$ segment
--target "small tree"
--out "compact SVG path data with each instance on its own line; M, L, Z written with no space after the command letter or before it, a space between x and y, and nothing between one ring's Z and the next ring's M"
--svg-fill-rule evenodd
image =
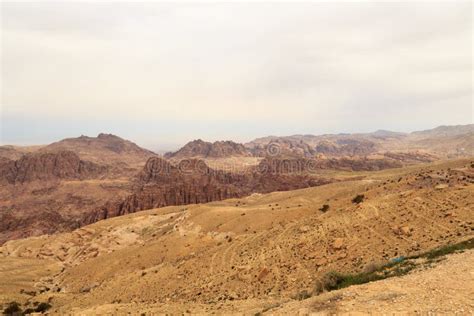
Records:
M356 196L352 199L353 204L354 203L355 204L359 204L363 202L365 198L366 197L362 194L360 194Z

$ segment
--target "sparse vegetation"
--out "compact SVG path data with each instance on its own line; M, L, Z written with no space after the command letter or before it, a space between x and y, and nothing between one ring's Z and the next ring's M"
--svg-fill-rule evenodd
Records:
M52 307L51 304L43 302L42 302L35 308L35 312L44 312L51 308Z
M10 302L4 310L3 313L6 315L22 315L22 311L20 307L20 304L14 301L12 302Z
M51 308L51 304L44 302L40 302L42 303L35 302L33 303L34 307L30 307L25 309L26 310L22 310L19 303L15 302L10 302L7 306L3 312L5 316L6 315L15 316L26 315L34 313L41 313L45 312Z
M474 238L471 238L471 239L455 244L448 245L437 248L421 254L408 257L411 259L424 258L425 258L430 260L450 254L455 252L462 251L474 248Z
M333 271L327 273L315 284L314 293L318 294L325 291L330 291L344 288L353 285L357 285L393 277L405 275L424 263L416 263L413 259L426 258L425 264L430 265L435 259L457 252L474 248L474 238L468 240L452 245L448 245L438 248L416 255L405 258L401 257L396 258L387 263L383 264L373 263L369 264L365 267L363 272L354 274L344 274Z
M363 194L359 194L353 198L352 201L355 204L359 204L363 202L365 198L365 195Z
M320 209L320 211L324 213L328 211L330 208L331 207L327 204L324 204Z
M304 290L298 293L294 296L292 298L296 300L301 300L299 301L304 300L310 298L312 296L311 293L306 290Z

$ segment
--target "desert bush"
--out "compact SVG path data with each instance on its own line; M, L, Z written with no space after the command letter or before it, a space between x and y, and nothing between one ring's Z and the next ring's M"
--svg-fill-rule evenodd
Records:
M332 271L327 273L322 277L318 280L316 282L314 290L315 294L319 294L325 291L329 291L335 288L340 280L340 274L336 272Z
M3 313L6 315L22 315L22 311L20 307L20 304L14 301L12 302L10 302L4 310Z
M373 273L382 269L384 265L384 264L376 262L371 262L366 265L363 270L364 273Z
M324 213L328 211L330 207L328 204L324 204L320 209L320 211Z
M41 303L35 308L35 312L44 312L51 308L52 307L51 304L43 302Z
M358 204L364 201L365 197L363 194L360 194L356 196L352 199L352 201L354 204Z
M303 300L307 299L311 297L311 294L306 290L304 290L298 293L294 296L293 295L293 299L300 300L300 301Z

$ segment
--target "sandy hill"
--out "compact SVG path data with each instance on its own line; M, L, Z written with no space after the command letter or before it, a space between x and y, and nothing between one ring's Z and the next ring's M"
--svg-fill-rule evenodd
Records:
M0 248L0 278L5 281L0 286L0 304L15 300L25 306L32 302L50 302L53 313L138 313L142 312L157 313L256 313L271 309L270 303L291 313L307 306L297 300L301 291L313 292L319 279L328 272L357 273L371 264L418 253L473 237L474 177L474 162L470 160L457 160L426 165L386 170L379 172L359 172L359 178L295 191L269 193L205 204L166 207L104 220L68 233L9 241ZM398 287L397 292L407 296L412 290ZM451 297L436 294L441 303ZM340 177L353 177L354 173L339 173ZM417 312L428 311L428 306L422 305Z
M156 154L146 149L140 147L132 142L111 134L105 134L101 133L96 137L82 136L75 138L69 138L53 143L42 148L41 150L45 151L68 150L73 151L79 155L82 159L105 164L112 164L116 163L121 164L125 163L131 166L143 166L146 161L149 157L156 156Z

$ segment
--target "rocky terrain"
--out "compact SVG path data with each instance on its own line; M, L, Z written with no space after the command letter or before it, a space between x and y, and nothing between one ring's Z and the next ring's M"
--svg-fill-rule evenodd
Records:
M308 169L284 170L280 168L267 168L271 165L266 161L262 161L257 168L252 168L242 173L232 173L209 168L203 160L193 159L180 161L178 165L174 165L161 158L151 158L138 176L135 192L123 201L116 203L109 203L86 217L84 224L89 224L99 220L131 213L143 210L172 205L181 205L212 202L232 198L247 196L253 193L264 193L276 191L284 191L315 186L328 183L334 180L312 174Z
M59 151L55 152L41 152L25 154L17 160L11 160L5 159L0 162L0 182L7 182L11 184L35 181L43 181L64 179L69 180L75 179L80 180L97 178L104 175L107 171L107 167L87 161L81 160L78 155L71 151Z
M359 305L358 295L341 294L343 298L331 299L331 293L319 295L315 288L328 272L359 273L370 265L412 255L473 237L474 181L474 162L469 156L472 145L472 125L458 127L441 127L428 131L404 134L381 131L369 134L274 137L257 140L252 144L194 141L164 159L114 135L101 134L97 137L82 136L39 147L0 146L0 246L0 276L9 286L0 285L0 305L16 299L24 306L39 302L51 303L53 312L119 313L125 311L220 313L293 313L299 311L346 311L347 304ZM302 303L299 299L308 295L314 297ZM461 300L453 308L467 306ZM332 301L328 306L324 301L326 296Z
M12 160L5 158L0 159L0 217L0 243L10 239L63 231L68 231L78 227L84 214L114 198L122 196L131 189L129 181L117 177L111 172L111 167L80 159L78 155L71 151L64 150L51 152L39 151L25 154L17 160Z
M468 268L472 255L468 252L458 261L448 261L457 269L453 276L454 288L444 289L446 295L427 292L441 287L440 280L430 285L416 280L430 280L430 270L409 274L401 279L392 279L319 295L316 286L327 272L357 273L378 262L385 262L425 252L437 247L459 242L473 237L474 177L474 161L465 159L370 172L359 172L355 179L292 191L253 195L203 204L164 207L104 220L67 233L8 241L0 249L0 278L7 281L0 286L0 304L15 300L25 307L37 302L49 302L53 314L68 312L82 314L141 312L154 313L281 313L345 311L354 304L354 310L365 312L372 302L395 312L397 307L411 311L410 302L423 297L416 289L436 298L434 305L417 303L417 312L428 312L444 307L466 312L472 311L466 286L471 280ZM161 179L159 161L151 161L150 172L141 174L141 181L152 183ZM449 267L440 263L439 269L444 272ZM346 172L346 176L355 176L355 172ZM386 288L387 297L381 295ZM302 301L308 295L314 297Z
M66 231L103 219L152 208L193 203L202 203L263 193L299 189L342 180L338 177L340 172L356 172L381 170L434 161L441 158L427 151L382 151L391 143L413 137L426 144L431 137L470 138L471 126L457 127L443 127L411 135L380 131L369 134L310 136L293 136L282 138L270 138L245 146L230 141L210 143L199 140L189 143L177 152L168 154L169 161L161 158L131 142L109 134L100 134L96 137L83 136L63 140L46 146L26 147L0 146L0 180L3 184L0 190L3 198L0 202L0 243L10 239ZM158 165L166 170L159 175L146 175Z
M165 154L164 157L170 159L200 158L216 158L239 157L246 157L252 154L241 144L230 141L218 141L213 143L204 141L199 139L188 143L176 152L170 152Z
M244 145L249 148L261 148L266 146L271 143L286 143L293 144L292 148L309 148L304 154L321 154L328 157L353 156L365 156L377 153L382 154L393 152L397 152L412 155L429 155L433 157L447 158L456 157L466 157L474 155L474 124L469 125L451 126L441 126L430 130L420 131L409 133L398 133L380 130L372 133L358 134L299 135L278 137L272 136L256 139ZM294 154L302 151L299 149L295 149Z

